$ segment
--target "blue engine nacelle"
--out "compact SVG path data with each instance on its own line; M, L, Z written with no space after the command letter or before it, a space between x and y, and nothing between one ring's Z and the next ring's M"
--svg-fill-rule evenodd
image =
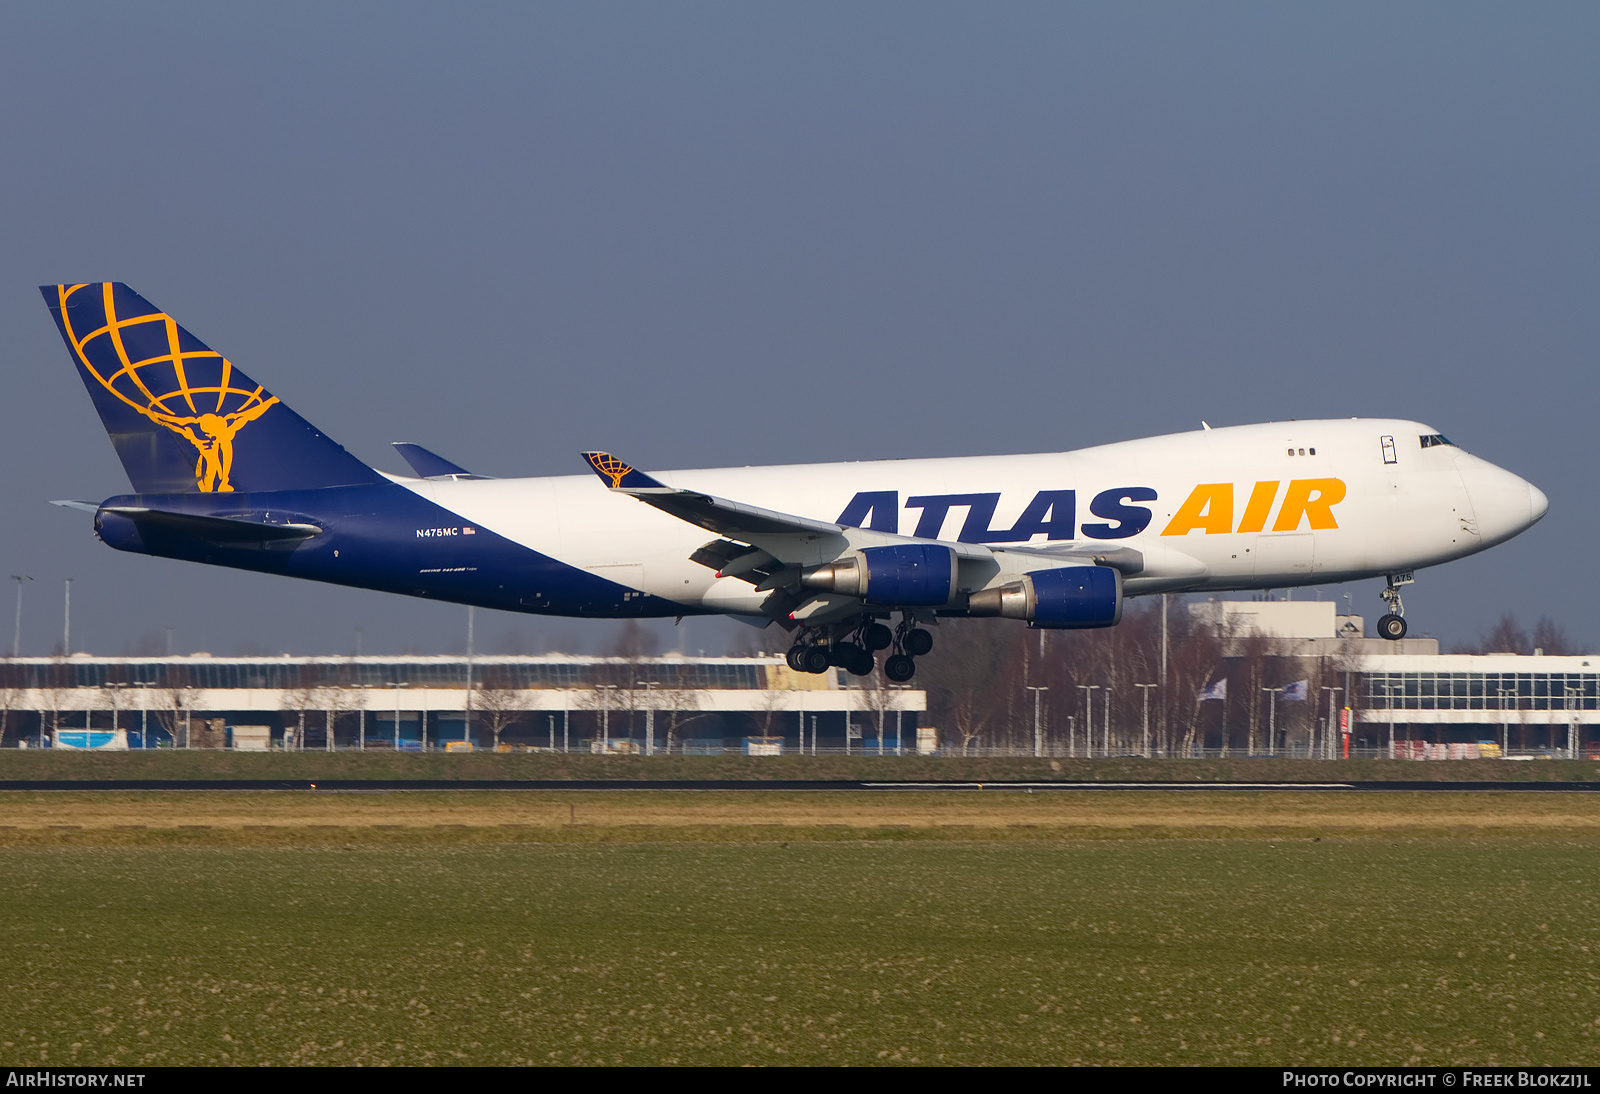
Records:
M1122 575L1117 569L1099 566L1072 566L1030 572L1015 582L973 594L969 599L968 614L975 616L998 616L1024 620L1039 628L1078 629L1109 627L1119 622L1122 610Z
M938 545L906 544L865 548L855 555L808 571L799 582L805 588L861 598L871 603L889 606L942 606L950 602L957 570L953 550Z

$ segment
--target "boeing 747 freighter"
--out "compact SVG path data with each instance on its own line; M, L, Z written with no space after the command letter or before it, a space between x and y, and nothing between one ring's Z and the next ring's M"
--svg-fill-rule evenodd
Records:
M1300 421L1220 428L1047 454L644 472L610 452L585 452L585 473L554 478L492 478L472 473L413 443L396 444L414 476L383 474L352 455L123 283L45 286L44 296L135 491L98 503L64 503L92 511L99 539L122 550L511 611L605 618L728 614L783 627L794 636L788 662L798 671L870 673L879 666L890 680L907 681L934 641L927 625L945 617L1000 616L1041 628L1105 628L1119 622L1125 598L1159 592L1222 592L1387 577L1379 634L1393 640L1407 633L1400 590L1417 570L1481 551L1528 529L1546 513L1547 497L1524 479L1460 449L1429 424L1387 419Z

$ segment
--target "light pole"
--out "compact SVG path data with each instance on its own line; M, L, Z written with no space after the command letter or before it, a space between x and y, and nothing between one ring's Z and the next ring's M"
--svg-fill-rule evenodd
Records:
M601 732L602 754L608 754L610 750L609 721L610 706L612 701L611 692L619 686L612 684L600 684L599 688L601 695Z
M1394 758L1395 725L1395 707L1394 696L1396 691L1403 691L1404 683L1386 682L1376 685L1383 689L1385 697L1385 709L1388 714L1389 758Z
M1273 753L1276 739L1275 732L1275 706L1278 689L1269 687L1262 687L1258 690L1270 694L1269 719L1269 726L1267 746L1268 756Z
M1111 734L1111 722L1112 688L1108 685L1103 688L1108 692L1104 704L1103 740L1103 757L1109 758L1111 754L1110 740Z
M70 628L71 588L73 579L69 577L65 579L64 604L64 621L63 656L71 657Z
M471 747L472 736L471 732L473 715L473 665L475 638L475 606L468 605L467 634L466 673L466 689L463 732L463 741L467 743L467 747Z
M1134 686L1140 688L1143 694L1143 754L1146 759L1151 757L1149 721L1149 690L1161 686L1156 683L1134 684Z
M397 753L400 749L400 689L409 686L409 681L388 681L387 686L393 690L394 702L393 747ZM297 750L302 742L297 741Z
M1516 687L1497 687L1500 698L1500 705L1502 714L1501 759L1509 757L1509 737L1508 720L1505 715L1507 696L1516 695Z
M645 722L645 752L646 756L654 754L654 735L655 705L653 699L653 689L660 684L656 681L647 681L643 683L647 693L647 704Z
M153 685L146 680L128 685L138 689L141 718L141 750L150 748L148 734L148 688Z
M1323 751L1325 759L1334 759L1334 737L1335 733L1333 693L1343 693L1343 688L1323 686L1319 690L1328 694L1328 712L1325 727L1325 737Z
M1582 689L1568 685L1564 687L1565 700L1564 707L1569 712L1575 712L1573 717L1568 719L1568 734L1567 751L1569 759L1578 759L1578 751L1577 738L1579 721L1575 713L1581 709L1581 703Z
M1100 685L1076 685L1077 689L1087 693L1084 698L1085 710L1084 718L1085 732L1086 758L1092 758L1093 751L1092 744L1093 721L1092 716L1092 690L1099 690Z
M33 580L30 575L10 575L17 584L16 588L17 592L13 642L11 654L13 658L20 656L20 638L22 611L22 591L23 583Z
M1048 686L1041 686L1027 685L1026 689L1034 692L1034 743L1033 756L1038 757L1043 757L1043 742L1041 716L1041 693L1049 690Z

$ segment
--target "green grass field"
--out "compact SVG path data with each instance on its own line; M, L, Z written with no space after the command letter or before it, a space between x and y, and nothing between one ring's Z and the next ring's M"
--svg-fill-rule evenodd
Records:
M1431 820L1412 835L1400 824L1365 837L1286 837L1268 829L1230 838L1019 839L1013 826L996 839L824 842L797 828L793 837L691 842L614 824L609 842L470 841L451 829L321 829L308 845L223 846L219 829L143 833L148 842L118 847L115 833L43 830L55 843L1 845L0 1063L11 1065L592 1063L813 1064L1600 1064L1600 837L1558 826L1506 836L1441 836Z

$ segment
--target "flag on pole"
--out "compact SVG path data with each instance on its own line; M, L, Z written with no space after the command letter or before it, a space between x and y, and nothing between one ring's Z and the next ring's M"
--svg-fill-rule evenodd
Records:
M1225 700L1227 696L1227 679L1224 678L1203 689L1200 695L1201 701L1212 700Z
M1287 685L1279 689L1277 698L1287 701L1306 701L1308 697L1308 680L1301 680Z

